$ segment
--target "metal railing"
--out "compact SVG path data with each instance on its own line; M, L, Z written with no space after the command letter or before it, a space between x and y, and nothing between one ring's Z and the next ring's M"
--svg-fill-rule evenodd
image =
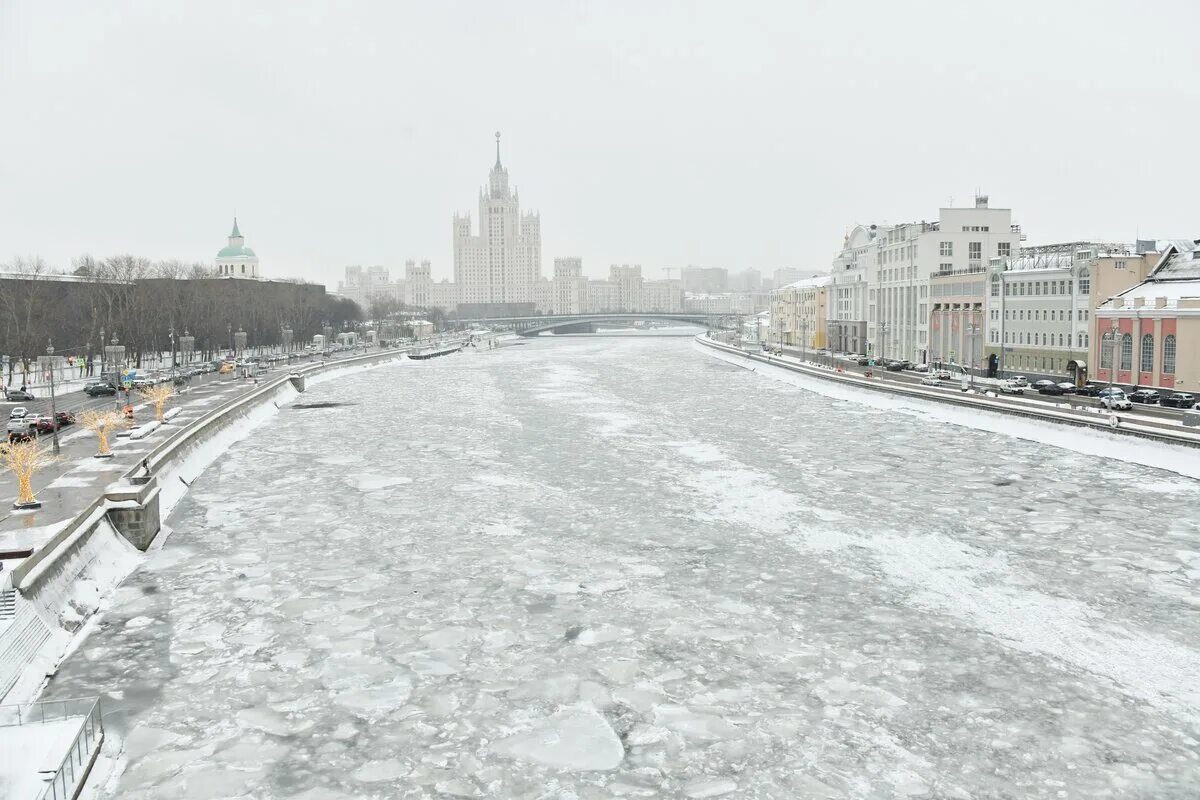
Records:
M42 725L81 717L80 726L60 764L37 797L37 800L70 800L75 797L82 782L87 776L96 753L104 740L104 729L101 711L100 699L97 697L36 702L26 705L0 706L0 727Z

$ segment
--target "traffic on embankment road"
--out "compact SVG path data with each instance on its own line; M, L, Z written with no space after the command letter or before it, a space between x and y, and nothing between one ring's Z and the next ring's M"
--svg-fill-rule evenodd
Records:
M1067 396L1047 396L1028 391L1021 395L999 394L995 387L979 380L973 390L964 391L960 381L944 381L938 386L922 385L922 374L891 371L878 367L863 367L835 354L831 363L828 354L777 349L763 350L758 344L733 345L699 335L695 340L701 345L751 361L773 365L810 376L863 388L1046 420L1095 428L1104 428L1127 434L1192 446L1200 446L1200 417L1195 412L1134 405L1132 409L1112 413L1100 408L1095 398Z

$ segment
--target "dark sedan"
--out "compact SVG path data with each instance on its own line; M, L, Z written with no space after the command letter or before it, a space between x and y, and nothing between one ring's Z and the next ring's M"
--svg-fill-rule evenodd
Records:
M1161 400L1161 406L1182 409L1191 409L1195 407L1197 401L1194 395L1187 393L1176 392L1169 395Z
M115 395L117 390L113 385L107 382L93 382L85 385L83 392L91 397L108 395L107 396Z
M9 390L5 393L6 400L11 401L25 402L34 400L35 398L33 394L22 389L15 389Z
M1152 405L1159 404L1162 395L1156 390L1144 389L1138 389L1130 394L1129 398L1131 402L1136 403Z
M1075 389L1075 394L1088 397L1099 397L1102 390L1107 387L1098 384L1090 383Z
M1032 386L1039 394L1046 395L1053 395L1060 396L1067 393L1062 386L1050 380L1041 380L1034 383Z

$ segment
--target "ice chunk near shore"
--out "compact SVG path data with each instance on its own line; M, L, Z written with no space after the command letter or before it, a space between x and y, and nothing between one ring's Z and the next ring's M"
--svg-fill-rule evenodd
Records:
M533 762L554 768L583 771L615 769L624 757L624 750L620 741L603 716L593 708L585 705L561 710L544 720L530 731L503 739L492 746L494 752L517 760Z

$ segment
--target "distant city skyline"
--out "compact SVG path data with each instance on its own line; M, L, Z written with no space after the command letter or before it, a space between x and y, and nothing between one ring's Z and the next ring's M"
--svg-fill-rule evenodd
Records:
M430 261L434 279L453 278L453 244L446 224L490 164L493 131L503 131L505 159L543 222L543 275L555 257L580 257L585 274L602 279L611 264L640 263L648 279L691 264L730 270L825 269L840 249L847 224L919 222L931 207L969 204L977 189L1018 210L1030 242L1193 237L1196 224L1190 184L1174 177L1199 117L1193 47L1156 47L1141 39L1110 46L1115 31L1194 30L1200 15L1195 3L1169 0L1133 11L1125 3L1095 2L1082 15L1073 7L1020 0L978 7L931 1L914 27L910 8L879 3L866 19L858 8L827 2L626 6L530 2L517 14L503 5L357 3L352 10L316 1L300 15L268 2L236 14L227 6L129 0L118 13L103 4L9 0L0 9L0 106L8 112L0 141L0 263L35 255L60 268L82 253L213 262L213 232L225 233L235 212L262 257L262 277L296 277L334 286L347 265ZM1170 123L1148 130L1164 108ZM480 91L482 79L503 91Z

